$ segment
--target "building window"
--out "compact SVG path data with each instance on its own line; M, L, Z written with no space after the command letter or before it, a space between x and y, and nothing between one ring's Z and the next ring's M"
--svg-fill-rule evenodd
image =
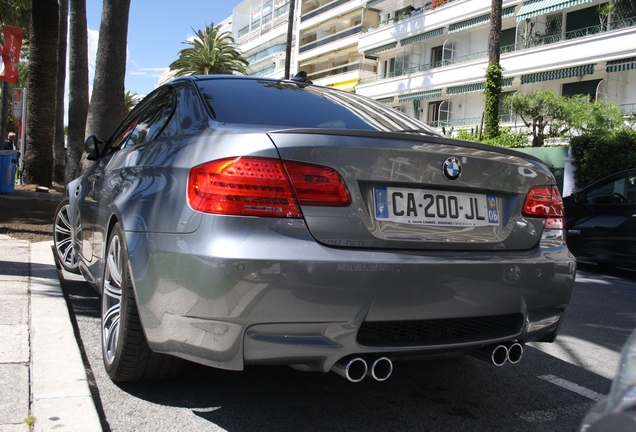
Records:
M584 81L562 84L562 96L569 96L584 95L589 97L590 101L595 101L598 84L603 80L599 79L594 80Z

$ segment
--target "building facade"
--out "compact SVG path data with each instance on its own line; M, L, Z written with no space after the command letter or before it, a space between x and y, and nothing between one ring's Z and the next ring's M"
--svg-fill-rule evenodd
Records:
M380 22L361 33L358 51L378 59L378 73L373 77L363 79L356 87L356 92L382 101L434 126L461 127L480 123L484 107L483 91L488 60L488 40L491 6L490 0L452 0L431 2L427 0L370 0L365 6L378 14ZM561 95L587 94L593 99L605 99L632 110L636 101L636 8L633 0L615 0L607 15L600 11L601 0L544 0L514 1L504 0L502 14L501 63L504 78L503 93L518 92L529 93L537 89L552 90ZM514 121L502 111L503 122Z
M314 83L350 90L378 100L436 127L464 127L480 124L484 106L483 90L488 59L488 40L491 0L296 0L292 38L291 75L303 69ZM528 93L537 89L552 90L561 95L586 94L592 99L604 99L621 105L627 111L633 111L636 101L636 0L612 0L611 5L601 0L504 0L502 14L501 62L504 78L503 94L514 92ZM250 62L250 75L283 78L289 14L289 0L244 0L235 7L231 22L232 32L239 47ZM502 109L502 123L515 121Z

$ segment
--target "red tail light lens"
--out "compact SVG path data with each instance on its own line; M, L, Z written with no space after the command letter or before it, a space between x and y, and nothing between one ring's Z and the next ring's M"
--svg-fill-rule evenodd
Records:
M556 229L564 229L563 215L564 217L562 196L556 186L533 186L527 193L522 212L523 216L546 218L545 228Z
M194 210L217 214L263 216L297 218L301 217L298 201L304 205L346 205L350 203L349 194L340 175L333 169L321 166L292 162L285 162L285 166L277 159L246 157L240 157L217 160L195 167L190 171L188 187L188 202Z
M337 171L331 168L317 165L285 161L284 163L300 203L304 205L337 206L348 206L350 203L350 196L343 179Z

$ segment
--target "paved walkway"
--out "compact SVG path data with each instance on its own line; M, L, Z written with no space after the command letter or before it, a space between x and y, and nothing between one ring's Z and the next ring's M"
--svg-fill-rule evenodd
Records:
M0 432L26 432L31 430L27 423L32 422L34 431L102 431L100 420L90 392L84 367L74 334L66 302L61 289L52 251L52 242L31 243L0 234Z

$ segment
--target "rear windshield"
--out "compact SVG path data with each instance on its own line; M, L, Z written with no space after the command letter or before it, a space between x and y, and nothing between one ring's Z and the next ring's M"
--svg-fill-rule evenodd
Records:
M346 129L392 131L406 131L415 129L433 135L438 135L424 124L404 114L371 99L347 92L324 87L285 81L274 80L217 78L198 81L197 83L214 119L220 122L259 125L278 127Z

